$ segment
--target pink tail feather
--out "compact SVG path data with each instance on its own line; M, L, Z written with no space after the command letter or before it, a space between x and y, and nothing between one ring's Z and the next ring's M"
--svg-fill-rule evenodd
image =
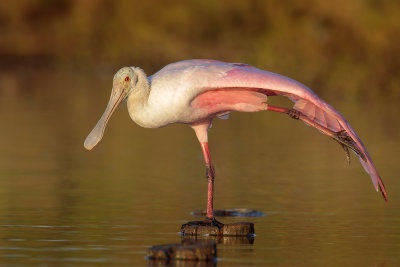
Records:
M325 102L320 99L315 103L302 99L296 102L294 109L299 111L310 119L314 121L320 125L329 129L334 132L338 132L345 130L348 135L352 138L356 146L363 156L357 155L359 159L361 164L365 170L370 176L375 187L376 191L380 190L386 202L388 201L387 194L385 187L381 178L373 162L361 140L347 121L342 115L331 106Z
M341 123L343 127L356 144L357 148L362 152L366 160L365 160L360 156L358 156L360 162L363 167L368 174L370 175L376 191L381 191L382 195L385 199L386 203L388 200L387 193L385 187L381 178L374 164L365 147L362 142L358 136L347 121L343 118L343 120Z

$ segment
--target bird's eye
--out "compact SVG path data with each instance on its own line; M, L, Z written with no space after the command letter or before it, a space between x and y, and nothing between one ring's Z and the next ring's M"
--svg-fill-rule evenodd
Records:
M124 80L127 82L129 82L130 81L130 77L128 76L126 76Z

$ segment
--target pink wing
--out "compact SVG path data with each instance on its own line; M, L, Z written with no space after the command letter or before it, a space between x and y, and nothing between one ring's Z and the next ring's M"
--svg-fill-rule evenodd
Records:
M331 130L337 132L344 130L354 141L356 146L362 154L363 157L357 155L362 165L371 178L376 190L380 190L387 202L387 194L382 180L374 164L361 140L344 117L338 111L321 99L313 92L308 88L302 84L294 80L281 75L261 70L246 64L236 63L227 63L210 60L189 60L179 63L185 66L201 66L195 74L204 77L208 77L205 82L199 82L204 89L193 98L192 105L207 105L212 106L217 103L221 104L218 99L226 99L226 94L231 94L230 101L233 103L224 103L228 105L234 103L250 103L254 106L236 108L233 110L244 111L257 111L261 109L260 103L267 100L265 96L281 95L289 97L295 103L294 108L314 122ZM215 110L223 110L223 106L220 108Z

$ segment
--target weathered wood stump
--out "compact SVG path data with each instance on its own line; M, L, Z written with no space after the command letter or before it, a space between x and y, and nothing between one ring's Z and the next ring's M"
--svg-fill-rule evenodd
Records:
M210 261L214 260L217 256L217 250L215 242L208 241L206 242L185 241L180 244L168 244L150 247L147 252L147 257L150 259L167 260L165 261L174 260L178 260L201 261Z
M191 221L181 226L181 231L182 235L191 235L200 236L204 235L213 236L245 236L254 235L254 224L249 222L243 222L228 224L224 224L216 220L206 219L202 221Z
M183 243L184 242L188 240L197 241L214 241L217 245L221 244L226 245L236 245L253 244L254 242L254 235L240 236L223 236L221 235L217 236L201 235L203 236L195 235L181 235L181 239Z

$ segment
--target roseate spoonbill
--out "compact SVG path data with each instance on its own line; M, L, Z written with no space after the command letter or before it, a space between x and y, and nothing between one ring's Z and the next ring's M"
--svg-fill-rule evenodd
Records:
M229 112L238 111L242 112L273 111L288 114L291 118L300 120L313 127L337 141L344 149L349 161L349 148L357 155L362 165L371 178L376 190L380 190L387 202L387 194L383 183L366 149L360 139L345 118L331 106L322 100L308 88L302 84L285 76L262 70L246 64L236 63L227 63L219 61L198 59L200 60L187 60L170 64L166 66L152 76L147 77L143 70L137 67L125 67L119 70L114 76L111 96L105 111L96 125L84 142L85 149L91 150L102 138L107 122L119 103L126 100L129 114L133 121L143 127L152 128L162 127L174 123L183 123L189 125L194 131L200 143L204 157L208 184L207 219L214 219L213 210L213 190L215 171L211 160L208 143L208 132L213 118L228 116ZM267 97L278 95L289 97L295 104L293 108L276 107L267 104Z

